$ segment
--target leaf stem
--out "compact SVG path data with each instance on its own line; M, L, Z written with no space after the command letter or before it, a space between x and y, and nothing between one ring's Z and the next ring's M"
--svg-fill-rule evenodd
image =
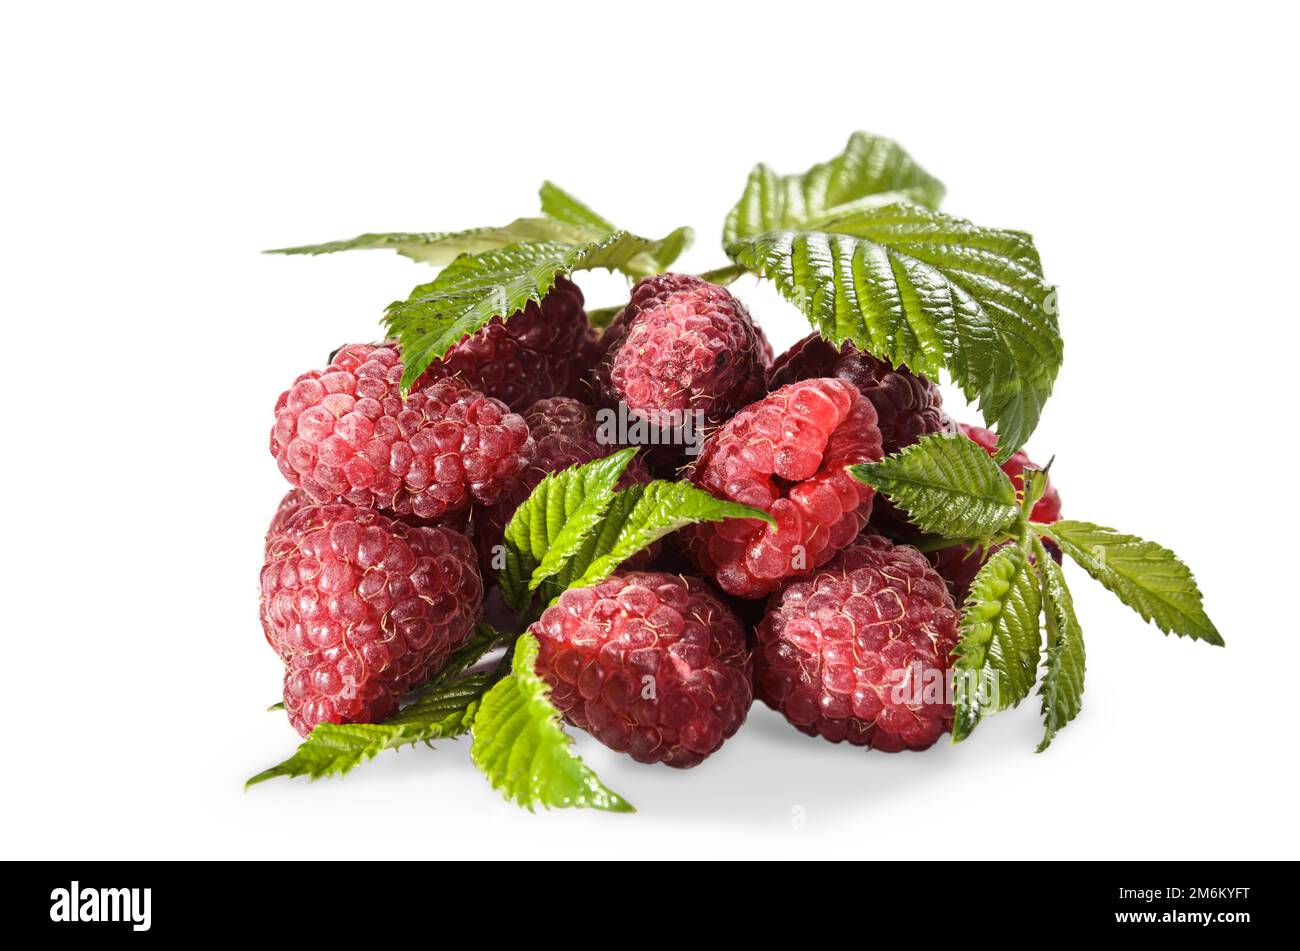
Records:
M726 285L731 283L748 271L738 264L731 264L725 266L706 271L696 275L702 280L715 284Z
M940 536L921 537L913 541L899 542L901 544L907 544L923 553L930 553L961 545L971 544L972 540L968 539L953 539Z

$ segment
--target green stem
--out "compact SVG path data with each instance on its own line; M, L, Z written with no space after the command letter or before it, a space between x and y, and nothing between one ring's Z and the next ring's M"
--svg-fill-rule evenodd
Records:
M747 273L746 269L736 264L732 264L701 273L697 275L701 280L716 284L726 285L731 283L741 276Z
M961 545L971 544L970 540L958 539L952 539L936 536L925 538L920 538L913 541L901 542L915 548L923 553L930 553Z
M924 553L931 553L959 546L967 546L976 547L984 544L986 540L973 538L951 538L935 535L921 537L913 540L900 540L898 544L906 544ZM1004 534L988 540L989 549L1006 541L1017 541L1021 535Z

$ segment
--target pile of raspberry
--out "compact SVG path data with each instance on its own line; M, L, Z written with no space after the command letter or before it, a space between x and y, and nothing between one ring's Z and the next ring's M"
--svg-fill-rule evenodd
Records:
M293 382L276 402L269 449L290 486L267 532L259 609L266 639L284 663L284 702L291 724L304 736L320 723L381 722L465 644L494 596L506 524L545 475L598 459L629 445L639 448L619 487L662 478L683 478L713 495L760 509L771 517L696 524L642 552L597 585L565 591L527 630L539 640L537 668L565 720L640 762L695 767L737 732L757 697L804 733L889 751L926 748L952 726L951 698L921 688L949 670L963 592L987 553L958 546L925 556L905 543L917 534L904 514L848 474L846 466L879 460L931 433L957 431L933 382L854 348L810 336L777 357L746 307L725 288L686 274L644 278L603 335L590 326L579 289L562 277L547 296L459 341L402 396L402 355L396 343L350 344ZM1059 497L1051 487L1033 514L1039 522L1059 518ZM994 452L993 434L963 425L960 432ZM1029 460L1018 452L1003 468L1018 480Z

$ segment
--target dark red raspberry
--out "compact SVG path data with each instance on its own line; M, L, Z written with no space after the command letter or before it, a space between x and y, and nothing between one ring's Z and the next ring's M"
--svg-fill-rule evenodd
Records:
M547 474L605 457L623 448L612 439L603 439L596 410L574 399L560 397L539 400L525 411L524 417L536 446L535 461L526 472L524 481L534 486ZM633 458L624 475L625 484L649 482L650 476L638 455Z
M531 302L504 320L496 317L474 334L466 336L425 372L424 382L457 375L473 388L502 401L517 413L540 398L559 396L583 397L587 394L587 378L598 351L598 337L587 321L581 290L566 278L560 276L540 304Z
M469 637L481 613L483 590L471 543L453 530L410 526L374 511L341 503L325 505L300 504L288 518L283 517L291 502L287 496L271 527L261 579L260 613L266 638L287 665L283 697L292 725L304 736L318 723L373 722L393 714L404 692L431 676Z
M777 589L784 579L812 571L857 537L870 512L874 490L849 476L845 466L881 459L880 435L873 406L850 384L836 379L815 379L789 384L741 411L708 439L690 474L691 481L715 495L765 510L776 520L776 528L752 519L732 519L719 523L703 523L684 530L687 547L699 566L729 594L756 599Z
M622 448L615 443L599 441L597 415L593 408L571 398L556 397L536 401L523 414L536 448L533 462L524 472L518 485L495 504L477 511L475 538L480 554L480 562L486 574L502 542L505 528L517 507L547 474L605 457ZM651 475L639 454L630 462L617 488L651 481ZM653 553L643 553L636 557L647 560Z
M566 718L607 746L645 763L659 762L682 768L697 765L739 729L752 702L751 661L741 623L706 584L696 578L657 572L618 572L594 586L567 590L530 628L540 645L536 671L551 686L551 699Z
M986 552L982 546L972 546L961 542L926 554L927 559L944 581L955 602L959 607L963 605L973 580L991 552ZM994 546L993 551L1002 546Z
M958 613L943 582L919 551L868 533L809 578L794 580L771 599L768 613L758 627L755 654L755 694L804 733L887 751L928 748L952 725L953 713L947 679L951 651L957 641Z
M932 552L927 556L938 572L945 580L957 604L963 604L972 582L989 555L1002 546L997 544L986 552L982 547L958 544ZM1043 495L1034 506L1030 516L1033 521L1048 524L1060 520L1061 502L1059 493L1049 478ZM1018 493L1023 491L1025 467L1039 468L1022 449L1013 454L1001 467L1013 482ZM981 446L992 456L996 454L998 435L984 428L960 424L960 432ZM1049 539L1044 542L1047 549L1057 562L1061 562L1061 554L1055 543Z
M489 505L514 486L535 452L525 421L502 404L453 378L424 385L403 401L400 395L401 362L396 346L351 345L338 350L327 369L304 373L279 399L269 447L285 477L319 503L341 500L363 507L373 506L424 519L437 519L468 506L472 500Z
M698 414L699 422L706 426L727 419L734 411L762 396L771 348L743 305L725 288L686 274L664 274L644 279L633 288L630 301L601 338L602 354L593 373L598 400L607 407L625 404L630 415L646 420L660 434L646 441L660 446L653 453L655 467L664 474L688 462L680 436L673 435L673 427L681 425L684 413Z
M925 377L914 374L905 367L894 368L889 363L857 349L852 342L846 341L839 348L815 333L798 342L776 359L768 376L768 388L773 389L804 379L833 377L853 383L876 409L884 454L889 455L916 442L923 436L931 433L956 431L955 423L943 412L940 389Z

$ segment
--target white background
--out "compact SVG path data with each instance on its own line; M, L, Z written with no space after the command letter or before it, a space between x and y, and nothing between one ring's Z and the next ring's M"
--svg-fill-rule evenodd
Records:
M864 858L1035 857L1300 857L1296 816L1294 362L1297 349L1294 23L1280 5L939 5L822 4L791 4L147 4L11 5L0 33L3 346L3 712L0 856L33 858L204 857L842 856ZM1085 712L1040 756L1035 705L997 716L964 745L893 757L801 736L761 705L721 752L692 772L640 766L579 737L577 747L639 814L525 813L500 800L470 766L464 741L386 755L340 781L275 780L243 793L242 780L292 752L297 736L265 706L277 698L281 670L255 618L262 534L285 486L266 448L275 397L342 342L375 338L380 310L430 272L381 251L315 259L259 256L260 249L380 230L465 228L534 212L536 185L552 177L617 222L648 235L691 223L699 235L681 270L720 265L720 224L755 160L792 172L833 155L858 127L896 138L950 187L944 208L981 223L1031 230L1060 293L1067 362L1030 452L1042 462L1052 454L1067 513L1163 541L1193 565L1227 649L1161 636L1077 571L1070 574L1089 643ZM796 314L748 280L736 284L780 347L804 333ZM614 278L585 281L593 306L615 304L624 286Z

